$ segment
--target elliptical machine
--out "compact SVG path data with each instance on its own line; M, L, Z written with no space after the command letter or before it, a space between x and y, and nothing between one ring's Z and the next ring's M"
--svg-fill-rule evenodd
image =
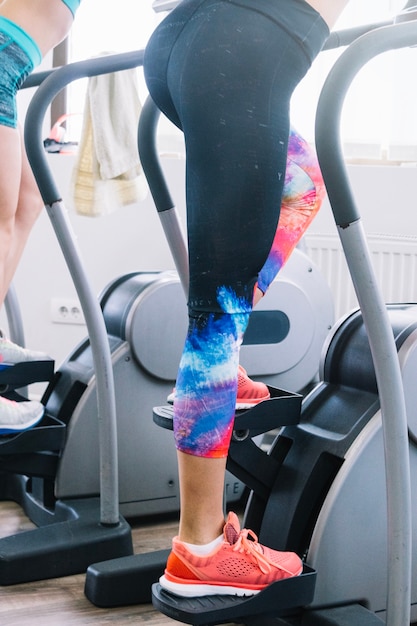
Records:
M354 76L368 60L387 50L413 45L417 40L417 22L408 20L415 12L407 5L408 11L394 25L378 28L356 40L336 63L324 86L317 113L316 137L319 160L361 309L339 322L330 335L321 366L321 382L303 401L299 424L285 427L277 437L268 458L277 462L267 493L254 488L245 514L245 524L255 529L263 543L278 549L291 549L303 554L317 577L315 591L305 607L294 612L295 603L283 608L280 598L288 598L285 586L278 582L251 599L200 598L196 600L174 598L157 584L153 586L153 602L158 609L174 618L192 624L211 624L228 622L261 623L266 615L281 625L347 626L383 624L377 614L385 615L389 626L409 624L412 604L414 619L417 606L416 583L417 553L410 540L417 535L417 514L415 498L411 499L410 470L414 481L417 475L415 392L417 309L415 305L384 306L373 272L360 219L349 185L338 140L340 113L345 94ZM304 582L300 579L300 600L300 607ZM276 596L275 609L268 592ZM266 484L267 480L264 467L261 473ZM414 585L410 581L412 565Z
M22 364L0 373L0 384L7 385L9 393L33 382L49 382L42 400L45 405L45 416L39 425L27 432L0 440L0 498L16 501L39 528L0 539L0 584L5 585L79 573L95 562L130 557L133 551L130 528L124 517L137 517L178 512L179 500L176 454L171 435L157 427L151 418L154 402L164 402L174 384L187 326L186 304L180 280L175 272L133 272L117 278L106 287L98 300L91 290L59 192L50 173L40 133L48 105L58 92L69 83L77 79L137 67L142 64L143 53L139 51L75 63L53 71L30 76L24 86L39 86L27 111L25 134L28 155L50 218L75 285L86 320L88 335L68 356L55 373L53 362ZM264 309L259 311L242 352L244 364L251 374L301 390L317 373L320 350L334 316L330 291L319 271L303 253L298 252L269 292ZM25 343L17 303L12 290L7 301L12 338L21 345ZM226 501L239 501L246 492L245 485L229 473L226 478ZM143 601L150 601L150 586L157 578L152 571L138 587ZM159 573L166 559L164 554L148 557ZM300 322L299 307L310 309L308 324Z
M415 392L417 310L415 305L386 306L381 299L370 261L360 219L348 183L338 142L338 118L345 93L355 73L372 57L387 50L416 44L417 22L408 22L375 29L352 44L334 67L323 90L317 116L317 148L330 199L360 304L362 309L338 323L329 337L321 367L321 381L302 403L300 399L283 394L236 418L234 440L230 448L229 467L245 476L252 490L244 521L259 534L262 542L278 549L295 549L305 556L307 564L301 577L276 583L252 598L220 597L181 599L163 591L158 584L153 584L153 603L159 610L177 620L200 625L230 622L310 626L372 626L384 623L379 616L385 615L389 626L404 626L410 623L411 606L414 620L417 603L415 582L411 585L411 568L415 581L417 557L410 540L416 533L417 520L415 499L411 500L410 471L414 481L417 474ZM254 449L251 440L264 419L268 428L283 426L269 454ZM162 186L157 169L148 164L141 149L142 161L158 208ZM169 409L155 408L155 420L169 429L171 423ZM94 572L87 572L86 591L89 596L89 578Z

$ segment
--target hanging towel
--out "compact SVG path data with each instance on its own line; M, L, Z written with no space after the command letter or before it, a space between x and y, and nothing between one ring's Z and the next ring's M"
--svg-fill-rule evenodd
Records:
M137 129L141 108L138 90L137 69L131 69L89 78L85 103L83 126L77 158L73 173L72 181L74 205L76 212L81 215L94 216L106 215L121 207L141 201L147 196L148 188L139 160L137 140Z

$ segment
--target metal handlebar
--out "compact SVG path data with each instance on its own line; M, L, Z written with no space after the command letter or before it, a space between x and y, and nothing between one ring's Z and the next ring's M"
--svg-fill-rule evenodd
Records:
M60 199L60 194L56 187L48 165L42 139L42 122L50 103L59 92L70 83L78 79L110 73L133 68L142 65L144 52L142 50L120 54L110 55L73 63L55 70L40 84L31 101L27 113L24 131L26 150L31 166L36 169L36 178L41 194L46 205L50 205Z
M53 98L67 85L77 79L138 67L143 64L143 51L101 57L68 65L54 71L43 80L32 98L26 116L24 134L27 155L53 227L64 256L80 301L85 318L92 352L97 388L100 458L100 494L101 524L110 526L119 524L118 464L117 451L117 435L114 380L109 342L103 316L98 300L90 286L67 215L63 208L60 194L56 186L48 164L42 141L42 123L48 107Z
M373 268L359 213L351 190L343 157L340 136L340 121L342 108L346 94L354 77L367 62L385 51L411 46L417 44L417 21L410 21L376 29L362 36L347 48L332 68L322 90L318 105L316 121L316 143L319 160L331 205L365 324L373 358L381 405L382 423L384 438L387 493L388 541L388 581L387 626L403 626L410 623L411 581L411 544L412 538L410 473L407 419L402 381L397 351L385 304L382 299Z

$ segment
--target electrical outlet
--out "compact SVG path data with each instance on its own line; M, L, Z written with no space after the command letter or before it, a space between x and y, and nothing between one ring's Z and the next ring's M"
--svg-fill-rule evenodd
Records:
M84 325L85 321L81 306L77 299L65 298L51 298L51 320L53 323L79 325Z

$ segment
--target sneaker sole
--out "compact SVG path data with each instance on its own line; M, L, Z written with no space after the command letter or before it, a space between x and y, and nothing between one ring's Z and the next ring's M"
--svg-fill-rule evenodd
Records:
M265 397L252 402L250 401L241 401L237 400L235 407L236 412L237 411L242 410L247 410L252 408L260 403L270 399L269 395ZM173 405L174 403L174 397L172 394L167 397L167 400L168 404Z
M237 410L245 410L250 409L265 401L270 399L269 395L261 399L258 399L254 401L241 401L237 400L235 408Z
M174 583L166 579L163 575L159 580L161 587L165 590L175 595L182 597L197 597L217 595L251 596L259 593L263 589L256 590L245 588L224 585L206 584L194 584L188 583L182 584L178 583Z
M0 426L0 435L15 434L19 434L20 432L24 432L32 428L40 422L44 414L44 409L41 409L39 414L35 417L28 423L23 426L9 425L4 425L4 424Z

